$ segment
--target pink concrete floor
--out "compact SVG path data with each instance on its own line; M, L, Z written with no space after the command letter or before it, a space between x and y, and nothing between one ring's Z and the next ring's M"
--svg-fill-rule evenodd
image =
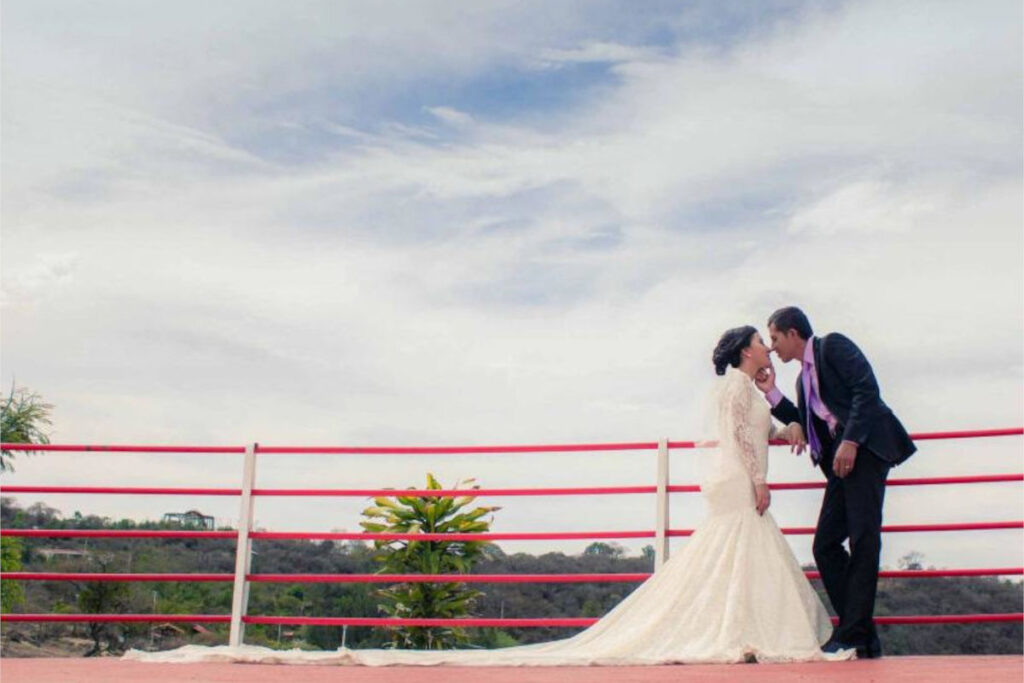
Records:
M557 668L449 668L391 667L383 668L226 664L160 664L133 662L110 658L84 659L5 659L0 662L3 683L157 683L165 682L214 683L251 683L294 681L305 683L343 682L350 683L409 683L425 679L496 683L572 683L579 681L626 683L651 683L687 681L817 682L842 681L900 683L958 683L966 681L983 681L987 683L1020 682L1024 679L1024 658L1017 656L972 656L968 657L898 657L850 662L783 665L696 665L688 666Z

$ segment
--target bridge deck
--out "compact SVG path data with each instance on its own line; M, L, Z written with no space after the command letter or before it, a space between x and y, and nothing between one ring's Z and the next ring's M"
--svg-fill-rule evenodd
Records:
M896 657L840 663L661 666L650 667L528 668L456 668L443 672L431 668L431 675L486 680L490 683L563 683L567 680L618 683L650 683L688 681L732 682L739 679L761 683L788 681L884 681L888 683L959 683L964 681L1007 682L1019 683L1024 677L1024 658L1017 656L955 656L951 657ZM423 676L424 669L401 667L378 668L315 666L302 667L300 673L294 666L225 664L159 664L124 661L112 658L83 659L5 658L0 663L4 683L108 683L153 683L185 681L197 683L258 683L291 680L300 675L304 683L323 683L343 680L347 683L407 683Z

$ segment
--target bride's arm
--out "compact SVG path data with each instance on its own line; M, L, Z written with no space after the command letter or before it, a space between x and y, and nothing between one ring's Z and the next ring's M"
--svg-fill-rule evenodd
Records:
M760 457L756 439L750 424L751 417L752 397L749 387L739 384L729 388L725 396L730 434L735 444L741 461L755 486L764 484L766 479L767 459Z

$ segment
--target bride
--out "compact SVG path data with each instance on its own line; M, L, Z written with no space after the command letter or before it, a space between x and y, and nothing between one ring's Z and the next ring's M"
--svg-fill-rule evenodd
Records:
M827 654L819 649L832 632L829 616L807 579L768 509L772 498L766 483L768 440L779 435L799 449L805 444L800 424L794 423L779 431L772 422L768 406L752 381L758 371L769 366L769 350L754 327L747 326L727 330L712 353L716 373L723 376L714 406L719 436L712 472L702 486L710 516L696 529L685 548L595 624L573 637L550 642L492 650L415 651L407 650L351 650L343 648L333 652L282 652L248 646L240 648L187 646L171 652L149 653L130 651L125 658L153 661L229 661L369 665L553 666L566 665L632 665L688 663L783 662L854 658L853 649Z

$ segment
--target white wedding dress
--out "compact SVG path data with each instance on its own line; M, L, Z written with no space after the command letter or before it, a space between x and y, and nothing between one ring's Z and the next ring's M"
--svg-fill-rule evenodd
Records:
M819 649L832 631L828 614L807 579L770 512L756 513L753 483L765 481L769 438L775 434L768 406L746 374L729 367L716 400L719 443L712 469L702 488L711 512L682 550L599 621L577 635L563 640L492 650L415 651L386 649L315 652L274 650L246 645L241 648L188 646L173 651L149 653L132 650L124 657L149 661L221 661L382 666L389 665L510 666L630 665L745 662L750 656L761 662L787 662L853 658L853 650L824 655Z

